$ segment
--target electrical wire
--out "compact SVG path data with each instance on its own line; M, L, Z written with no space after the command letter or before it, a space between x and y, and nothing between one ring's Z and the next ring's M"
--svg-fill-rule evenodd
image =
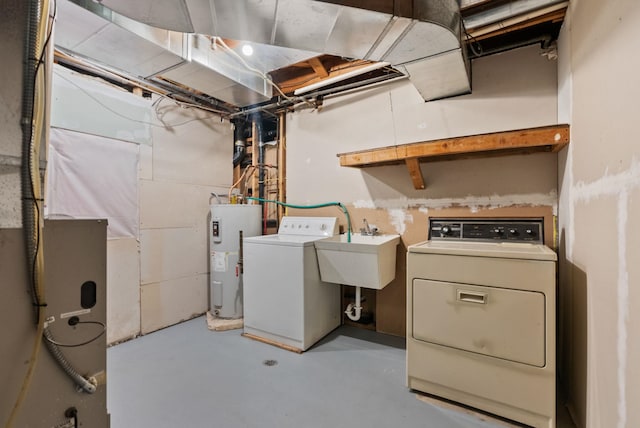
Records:
M56 75L74 86L102 107L112 113L121 118L134 122L158 128L167 129L179 127L192 122L209 120L216 115L212 112L210 117L202 118L196 118L173 124L167 124L159 118L158 118L164 125L160 125L147 121L134 119L128 116L124 115L108 106L88 91L70 79L69 79L60 73L56 71ZM178 101L172 99L174 102L179 103ZM188 106L191 107L200 108L196 106Z
M159 97L151 104L154 106L158 105L165 99L169 99L173 101L177 105L188 110L193 108L221 116L228 113L222 111L213 109L194 103L187 102L181 101L175 98L174 99L174 95L180 95L172 93L162 94L157 92L153 92Z
M57 12L57 4L54 0L53 16L50 12L50 5L48 0L42 0L42 4L29 3L29 21L36 23L37 29L33 41L29 40L26 44L34 43L35 53L38 57L33 73L33 89L30 116L31 123L23 123L23 132L29 132L29 153L30 159L23 159L23 162L29 162L29 184L32 201L36 209L34 211L35 220L34 236L29 238L35 241L35 252L31 261L32 271L31 283L32 293L32 300L35 306L37 326L33 346L24 380L6 424L7 428L12 428L23 403L32 380L37 360L40 353L43 335L45 326L43 320L45 313L45 307L41 301L43 286L41 282L43 270L43 259L41 237L42 223L40 207L39 145L34 143L34 134L39 140L42 136L45 106L43 100L43 90L46 97L46 77L43 76L41 67L50 42L53 29L53 25ZM28 61L34 58L27 58L26 68L31 65Z
M339 66L329 69L329 73L334 73L338 71L347 70L353 68L363 67L371 64L369 63L363 63L362 60L355 60ZM281 88L298 87L305 84L315 80L320 80L317 75L301 81L297 81L291 84L281 86ZM397 71L390 66L382 67L382 70Z
M97 321L80 321L75 325L80 324L93 324L102 326L102 331L97 335L91 339L86 341L74 344L66 344L58 342L51 338L44 336L44 339L53 344L60 347L79 347L84 346L96 340L102 336L106 331L106 326L104 323Z
M169 95L160 95L159 99L153 102L154 111L158 120L160 120L166 128L171 128L181 126L192 122L210 119L216 115L222 118L221 113L192 104L179 101L175 99ZM204 118L196 118L192 119L173 125L169 124L167 125L161 117L166 113L160 113L160 106L164 99L169 99L173 101L175 105L183 109L188 110L195 108L206 112L211 114L211 116Z
M221 110L201 104L196 102L182 101L175 98L177 96L187 97L179 92L174 92L161 87L170 83L160 79L152 78L149 80L140 80L131 76L112 69L102 64L99 65L86 58L76 57L73 53L56 46L55 54L58 64L76 71L100 78L109 81L115 81L117 86L131 86L141 88L162 98L169 98L181 106L189 108L195 108L218 115L225 118L231 113L229 111ZM189 96L193 97L196 94L190 93ZM157 98L154 104L158 102Z
M88 379L81 375L65 357L63 353L59 348L54 339L48 326L48 322L44 322L42 331L41 338L45 340L45 344L50 354L63 371L73 380L75 384L85 392L90 394L95 392L96 388L96 384L92 379ZM39 107L36 111L37 114L33 123L36 128L36 134L47 142L48 138L48 128L44 125L45 121L45 115L47 107L46 98L49 93L47 89L47 76L43 75L38 79L39 86L36 86L35 96L37 97ZM33 151L31 163L33 190L36 193L35 204L42 203L40 179L39 170L33 159L39 160L39 152L42 141L42 139L37 144L33 144ZM44 271L44 263L41 244L38 248L39 265L38 268L38 276L42 278ZM38 294L44 294L44 289L41 281L37 281L36 286L39 287ZM101 323L103 330L99 335L88 342L88 344L104 334L106 327ZM42 60L47 49L45 44L38 67L44 63ZM42 233L43 222L40 222L38 233ZM41 211L38 206L38 217ZM47 42L50 38L50 33L47 39ZM46 64L52 64L51 60ZM82 344L77 344L77 346L82 346ZM44 306L40 303L39 307Z
M39 120L40 115L44 115L43 111L42 98L39 94L47 92L47 88L46 77L42 77L41 73L44 62L44 57L51 40L53 27L53 23L57 14L57 4L54 0L54 7L53 14L48 18L51 24L47 30L47 20L41 18L39 31L47 31L47 35L36 62L33 78L33 87L43 86L40 91L34 91L33 98L31 105L30 117L37 119L32 119L31 136L32 143L30 148L31 168L29 179L29 189L32 203L35 209L34 213L35 217L34 224L40 225L42 217L41 210L41 206L42 201L39 170L32 164L39 164L39 151L41 144L37 144L33 141L34 135L38 138L42 136L42 120ZM41 248L41 228L37 226L34 231L35 249L34 255L31 264L31 285L36 284L38 280L36 276L38 272L38 252ZM36 292L35 287L32 290L33 304L35 308L42 306L40 293ZM40 317L36 309L36 324L40 322ZM49 3L45 0L46 12L48 15L49 7Z
M229 188L228 195L229 200L231 200L232 192L238 185L244 181L245 186L246 188L246 181L255 173L256 169L262 168L266 168L277 169L277 166L269 164L257 164L255 165L251 165L247 166L237 181Z
M250 65L236 52L227 45L222 38L217 36L213 39L218 43L228 52L233 56L249 71L259 76L260 77L277 91L283 98L292 103L296 101L284 93L280 88L267 74L256 68ZM315 105L307 100L302 100L310 105L310 106L315 108Z
M255 171L256 167L252 165L249 165L243 172L239 178L235 183L233 183L228 192L228 196L229 200L231 200L232 192L235 187L242 182L248 172L249 174L249 178Z
M227 45L221 37L216 36L214 39L216 43L220 44L223 48L233 56L249 71L259 76L260 77L277 91L282 96L289 101L292 99L286 95L279 87L267 74L256 68L250 65L236 52Z
M478 42L476 38L470 34L467 30L463 19L461 19L462 29L465 35L466 39L466 40L470 40L469 45L470 48L473 53L477 57L481 56L483 52L483 50L482 45ZM477 48L473 45L476 44Z

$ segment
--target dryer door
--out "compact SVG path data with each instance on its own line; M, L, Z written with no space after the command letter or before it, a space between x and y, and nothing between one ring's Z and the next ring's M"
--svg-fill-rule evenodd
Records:
M539 367L545 367L545 298L544 293L420 279L414 279L412 286L413 300L412 335L415 339L475 353Z

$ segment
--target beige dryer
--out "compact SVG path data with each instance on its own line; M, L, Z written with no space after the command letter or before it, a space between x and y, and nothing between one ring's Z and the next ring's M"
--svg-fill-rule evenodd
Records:
M435 220L430 223L430 240L409 247L407 257L407 375L409 388L442 397L535 427L556 427L556 253L541 243L542 224L519 221Z

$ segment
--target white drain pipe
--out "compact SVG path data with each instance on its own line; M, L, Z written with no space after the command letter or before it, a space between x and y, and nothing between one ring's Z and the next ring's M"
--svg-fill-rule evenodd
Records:
M347 307L345 313L351 321L357 321L361 318L362 306L360 305L361 301L361 287L357 286L355 287L356 291L354 303L350 303Z

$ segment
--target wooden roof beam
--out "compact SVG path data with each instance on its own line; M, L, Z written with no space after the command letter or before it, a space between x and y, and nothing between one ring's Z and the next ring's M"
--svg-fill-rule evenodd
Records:
M421 171L418 158L409 158L404 160L407 167L415 189L425 189L425 184L424 179Z
M321 78L325 78L329 76L329 72L328 71L318 57L313 57L308 60L309 65L313 68L314 72Z

